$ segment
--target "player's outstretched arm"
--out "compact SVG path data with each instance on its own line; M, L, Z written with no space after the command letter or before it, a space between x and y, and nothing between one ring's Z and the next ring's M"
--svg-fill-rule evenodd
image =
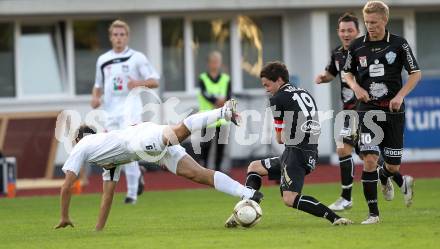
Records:
M73 223L70 221L69 214L69 209L71 197L71 190L74 183L77 179L77 177L73 172L69 171L67 171L65 176L65 180L61 188L60 194L61 204L61 216L59 224L55 227L55 229L62 228L69 226L74 227Z
M97 231L101 231L104 227L110 211L117 182L113 181L104 181L103 186L103 192L101 202L100 210L98 220L95 229Z

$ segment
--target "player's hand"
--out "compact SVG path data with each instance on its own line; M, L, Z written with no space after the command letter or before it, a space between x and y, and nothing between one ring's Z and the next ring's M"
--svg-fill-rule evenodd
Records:
M398 95L397 95L390 101L389 106L389 108L391 112L395 112L399 111L403 102L403 97L402 97Z
M355 94L357 99L360 101L364 102L368 102L370 100L368 92L364 89L359 86L354 89L353 90Z
M325 79L326 79L326 75L324 74L319 74L315 79L315 83L318 84L324 83Z
M216 108L220 108L223 107L224 103L225 105L226 99L224 98L218 98L216 102L215 103Z
M127 84L128 89L130 90L139 86L140 86L139 81L135 80L129 76L128 75L129 82Z
M101 104L100 98L96 97L92 97L91 103L91 107L94 109L98 108Z
M68 226L74 227L73 223L69 220L71 219L61 219L61 220L57 226L55 226L55 229L64 228Z

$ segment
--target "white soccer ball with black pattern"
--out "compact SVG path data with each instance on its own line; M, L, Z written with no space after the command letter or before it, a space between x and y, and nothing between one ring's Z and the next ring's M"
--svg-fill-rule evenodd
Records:
M242 200L235 205L233 213L235 219L241 226L246 227L251 227L257 224L261 220L263 213L261 208L259 204L256 202L252 200Z

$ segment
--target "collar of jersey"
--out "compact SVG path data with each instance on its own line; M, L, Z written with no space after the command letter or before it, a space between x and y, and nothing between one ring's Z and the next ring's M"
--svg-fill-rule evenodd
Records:
M390 42L390 34L389 30L386 29L385 31L385 35L383 39L380 41L384 41L388 43ZM368 32L364 37L363 42L372 42L369 39L369 37Z
M129 51L129 47L128 46L120 53L116 53L113 49L111 50L114 56L115 55L122 55L128 52Z

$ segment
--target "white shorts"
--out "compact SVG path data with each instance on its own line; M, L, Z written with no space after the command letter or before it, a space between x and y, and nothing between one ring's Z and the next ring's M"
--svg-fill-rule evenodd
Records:
M113 181L118 182L121 174L122 166L117 166L117 167L109 169L107 169L103 168L103 171L102 175L103 181Z

